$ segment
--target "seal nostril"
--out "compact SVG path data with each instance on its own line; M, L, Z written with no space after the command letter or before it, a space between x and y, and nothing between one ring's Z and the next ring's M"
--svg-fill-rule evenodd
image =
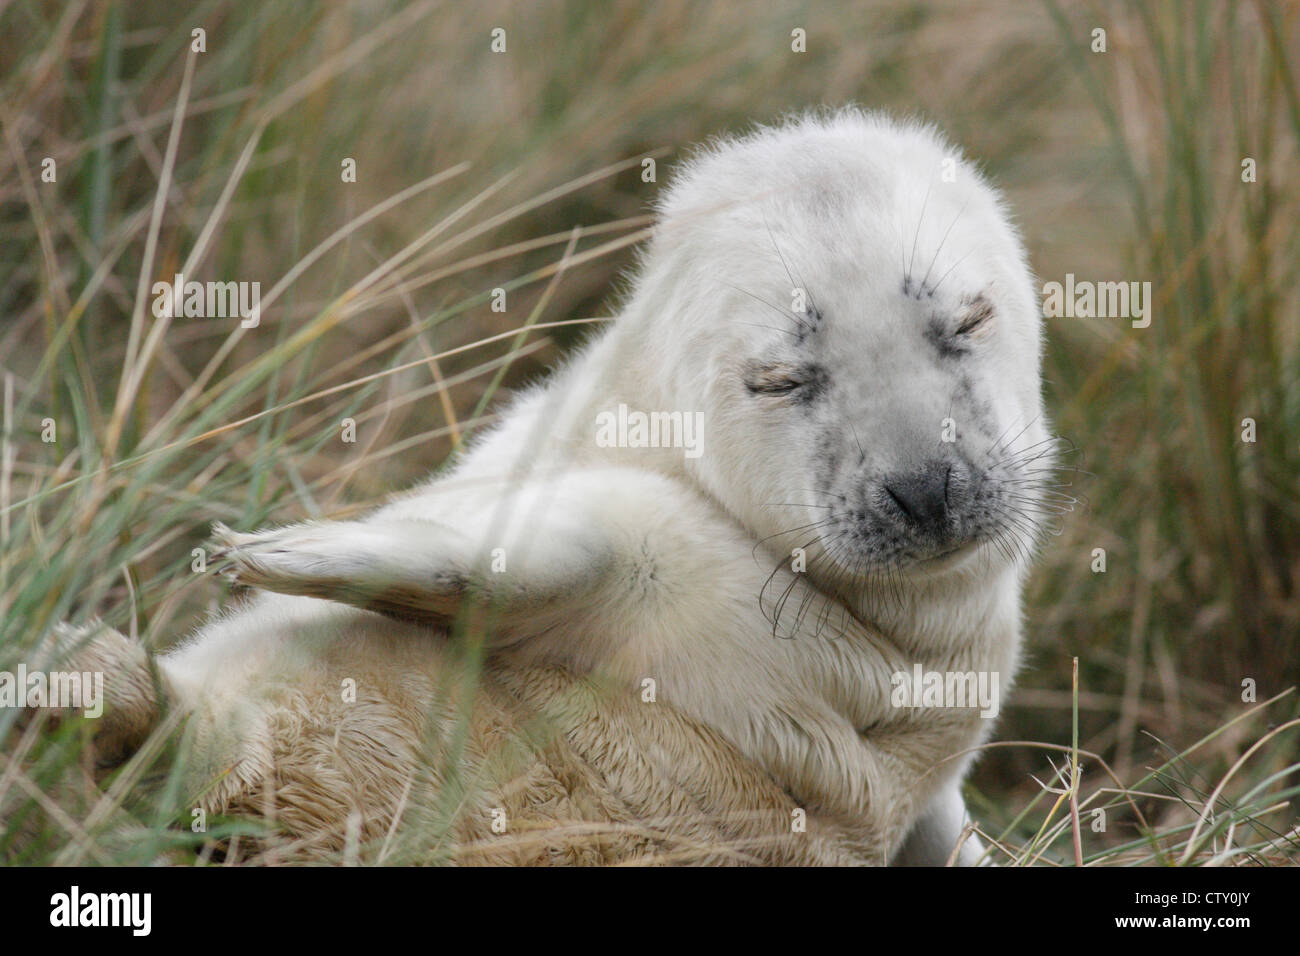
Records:
M946 534L949 517L949 490L952 467L935 465L917 472L892 477L882 484L883 490L893 502L905 521L920 530L938 534Z
M908 519L915 520L915 517L904 498L897 493L887 484L883 488L899 509Z

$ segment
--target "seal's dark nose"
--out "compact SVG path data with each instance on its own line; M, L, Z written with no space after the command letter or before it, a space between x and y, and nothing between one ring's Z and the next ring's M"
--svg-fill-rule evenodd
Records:
M950 521L949 487L953 468L945 462L929 462L919 470L893 475L884 482L884 489L889 499L894 503L904 522L917 531L939 538L945 537L949 531Z

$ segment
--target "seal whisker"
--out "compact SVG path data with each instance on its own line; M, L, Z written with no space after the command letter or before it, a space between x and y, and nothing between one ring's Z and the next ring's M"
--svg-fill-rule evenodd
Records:
M968 258L975 250L971 249L961 256L937 281L930 291L932 295L936 293L948 276Z
M944 245L949 235L959 219L969 205L970 200L968 198L960 208L942 237L932 259L931 263L921 281L920 287L924 289L930 273L937 261ZM933 290L931 290L931 296L933 296Z
M783 309L760 296L748 290L722 279L716 279L715 281L751 298L768 307L787 319L794 318L799 321L792 311ZM775 329L798 339L799 333L786 329Z
M933 177L927 184L927 189L923 199L921 210L917 220L916 230L914 236L914 240L905 276L906 287L910 288L912 271L920 233L933 184Z
M1003 450L1007 450L1022 435L1035 424L1041 416L1034 416L1036 417L1027 422L1024 427L1005 443ZM985 454L992 454L999 446L995 445ZM1032 448L1036 446L1028 446ZM1001 462L994 462L997 464Z
M1015 426L1020 419L1017 417L1011 422L985 452L986 457L991 456L998 452L1003 440Z
M796 266L795 272L799 275L798 281L792 273L785 256L782 252L767 221L765 211L763 217L765 227L774 250L783 267L792 286L802 289L814 311L820 314L821 310L817 305L811 290L804 282L801 274ZM813 326L809 325L805 327L811 330Z

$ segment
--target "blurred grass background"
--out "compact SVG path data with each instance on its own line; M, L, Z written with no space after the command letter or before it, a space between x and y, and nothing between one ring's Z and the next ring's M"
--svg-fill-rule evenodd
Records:
M0 477L0 667L13 663L56 620L94 615L165 646L224 598L218 580L191 567L214 519L239 528L362 509L434 469L509 389L538 376L587 332L583 321L515 336L522 325L604 317L656 193L690 144L810 106L854 102L934 119L1006 189L1041 279L1151 281L1155 301L1149 329L1117 319L1050 319L1045 371L1048 404L1059 432L1074 442L1083 506L1047 548L1029 593L1027 663L997 739L1069 745L1073 736L1071 658L1079 657L1078 747L1105 756L1127 793L1085 756L1083 791L1110 810L1105 833L1083 828L1088 859L1168 863L1202 810L1213 822L1194 859L1296 859L1296 695L1258 710L1242 696L1248 678L1262 703L1300 681L1300 308L1294 276L1300 257L1300 6L1285 2L863 2L770 4L583 2L305 3L23 2L0 3L0 364L5 375L5 435ZM1070 857L1060 813L1046 822L1051 752L1011 744L990 749L971 778L970 799L985 831L1048 861ZM261 282L267 305L260 327L235 333L228 319L154 320L140 286L184 270L187 278ZM53 810L13 781L45 779L11 755L0 767L0 816L28 821L24 861L53 859L69 834ZM12 714L0 714L0 752L16 747ZM338 444L342 418L357 421L357 445ZM641 181L644 156L658 157L658 184ZM492 288L509 289L507 312L490 311ZM791 52L792 29L807 31L807 53ZM506 30L506 53L490 52L491 30ZM193 28L206 31L206 52L190 54ZM343 159L356 160L356 183L341 181ZM1256 421L1257 442L1241 441L1245 417ZM1106 549L1106 573L1093 573L1094 548ZM1245 157L1256 160L1256 182L1241 181ZM1092 52L1095 28L1106 30L1106 52ZM44 159L54 159L57 181L41 181ZM0 853L17 860L16 842L0 836Z

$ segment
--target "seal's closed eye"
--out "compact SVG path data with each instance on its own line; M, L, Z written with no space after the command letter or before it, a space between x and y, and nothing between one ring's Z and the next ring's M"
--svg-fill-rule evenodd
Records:
M804 398L812 398L824 378L821 371L816 365L784 362L751 362L744 369L743 382L749 392L756 395L789 396L798 393Z
M949 359L969 355L971 340L981 338L991 327L995 312L992 301L982 292L974 296L963 298L953 318L941 313L932 314L925 335L941 356Z
M797 367L781 364L751 366L746 372L744 378L745 385L752 393L775 394L784 394L801 387L805 383L799 378Z
M994 312L992 302L981 292L965 304L959 315L959 323L955 331L956 335L964 335L969 334L985 326L993 316Z

